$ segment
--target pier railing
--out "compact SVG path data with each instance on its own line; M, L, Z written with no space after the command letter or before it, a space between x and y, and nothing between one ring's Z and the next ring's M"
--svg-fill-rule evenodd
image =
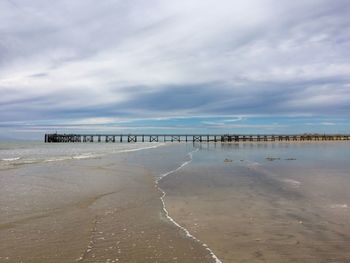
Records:
M269 135L265 134L261 135L257 134L252 135L242 134L211 134L209 135L197 134L126 134L58 134L56 133L52 134L45 134L45 143L90 143L94 142L119 143L128 142L126 143L147 142L261 142L288 141L350 141L350 135L338 134L299 134L291 135L271 134Z

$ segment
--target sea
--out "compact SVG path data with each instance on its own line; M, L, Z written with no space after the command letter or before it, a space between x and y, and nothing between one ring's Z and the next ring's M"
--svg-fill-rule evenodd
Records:
M13 141L0 143L0 262L316 262L350 262L350 144L346 142L289 142L193 143L53 143Z

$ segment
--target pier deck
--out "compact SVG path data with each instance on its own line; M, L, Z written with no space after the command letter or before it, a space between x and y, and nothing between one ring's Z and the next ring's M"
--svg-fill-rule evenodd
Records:
M128 142L126 143L147 142L255 142L294 141L350 141L350 135L334 134L306 134L284 135L279 134L265 135L227 134L211 134L207 135L199 134L128 134L59 134L56 133L52 134L45 134L45 143L90 143L94 142L119 143Z

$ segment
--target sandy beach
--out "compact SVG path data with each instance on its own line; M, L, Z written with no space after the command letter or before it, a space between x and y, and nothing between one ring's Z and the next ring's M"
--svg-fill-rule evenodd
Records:
M350 263L350 0L313 0L303 1L251 0L218 1L214 0L130 0L73 0L50 1L40 0L0 0L0 263Z
M321 262L350 262L350 238L350 196L347 189L350 182L347 154L350 150L349 145L327 143L311 144L201 144L197 145L177 143L157 146L129 146L134 148L120 150L101 148L92 153L90 148L82 148L70 158L62 158L62 152L72 154L69 146L57 146L60 154L55 162L51 156L29 163L27 157L2 158L0 182L0 262ZM35 152L51 152L52 148L43 148L39 145Z
M188 262L212 262L210 255L199 244L188 238L164 216L160 199L161 194L155 185L155 176L143 167L134 163L136 153L116 154L97 158L25 165L1 171L1 184L0 199L1 203L0 224L0 262Z

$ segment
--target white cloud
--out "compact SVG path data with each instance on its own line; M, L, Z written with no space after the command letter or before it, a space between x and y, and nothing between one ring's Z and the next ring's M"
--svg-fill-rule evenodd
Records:
M346 0L326 1L310 0L306 2L261 0L229 1L200 0L163 2L159 0L103 1L63 1L49 2L41 0L22 2L13 0L0 2L0 107L4 120L58 118L78 112L78 122L107 122L115 120L119 112L137 118L166 117L176 115L228 115L271 114L275 112L286 114L316 114L320 112L338 113L349 114L350 90L349 37L350 19L347 12L350 8ZM155 104L167 104L165 100L145 101L146 95L156 95L168 93L169 97L181 93L178 105L169 110L151 108ZM188 92L194 100L203 100L195 104L185 101ZM42 115L49 108L48 117ZM207 95L198 98L195 93ZM226 122L241 121L237 118Z

